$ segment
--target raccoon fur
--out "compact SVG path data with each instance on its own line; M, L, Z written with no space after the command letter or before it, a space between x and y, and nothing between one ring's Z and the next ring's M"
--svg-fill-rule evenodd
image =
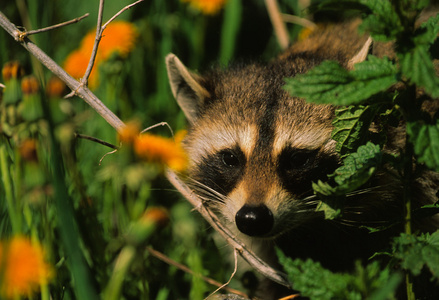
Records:
M357 260L366 261L371 255L388 247L390 239L401 231L403 227L394 226L382 231L371 233L363 226L387 225L403 216L404 205L402 199L403 188L400 182L388 175L392 170L379 171L368 185L361 190L348 196L349 200L340 219L326 220L321 212L315 210L319 199L313 194L312 183L319 180L328 181L327 175L333 172L340 164L340 159L335 150L335 141L331 139L332 123L335 108L330 105L315 105L289 95L283 88L285 78L304 73L326 60L335 60L348 69L353 58L362 51L369 37L357 34L358 20L339 25L330 25L318 30L306 40L297 43L271 62L264 64L257 63L241 64L228 68L217 68L198 75L188 70L175 55L169 54L166 59L169 79L173 94L189 122L189 129L184 145L190 159L187 183L193 190L247 246L268 263L276 266L276 256L273 251L275 245L279 247L288 255L295 258L310 258L335 271L350 271ZM433 172L423 171L412 187L415 207L435 201L439 183L439 175ZM389 130L388 144L384 150L397 153L404 145L404 127ZM435 231L438 227L438 217L434 216L414 226L422 231ZM374 44L373 51L376 56L393 56L391 45Z

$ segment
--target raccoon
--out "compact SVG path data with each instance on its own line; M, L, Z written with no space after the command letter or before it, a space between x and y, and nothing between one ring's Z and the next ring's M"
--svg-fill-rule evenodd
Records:
M369 48L367 36L357 34L358 21L327 26L314 32L309 38L292 46L277 58L267 63L238 64L228 68L216 68L199 75L187 69L174 54L169 54L166 58L169 81L174 96L189 122L189 132L183 144L189 156L188 184L207 206L217 213L231 230L265 261L276 266L276 256L273 251L275 245L279 247L289 256L318 261L325 267L335 271L350 271L357 260L366 260L377 251L389 245L390 238L402 230L397 226L372 234L364 226L385 225L387 220L394 220L403 214L402 185L389 174L389 170L379 172L364 189L351 195L341 219L326 220L321 212L316 211L317 197L313 194L312 183L319 180L328 181L327 175L333 172L340 164L340 158L335 149L335 141L331 139L335 107L328 105L317 105L289 95L283 88L285 78L304 73L326 60L334 60L351 69L353 60L364 58ZM426 171L413 186L416 206L432 202L439 187L439 176L435 173ZM386 151L398 151L404 144L404 126L391 131ZM390 45L375 45L373 50L377 56L393 56ZM435 230L438 224L437 217L417 226L427 231Z

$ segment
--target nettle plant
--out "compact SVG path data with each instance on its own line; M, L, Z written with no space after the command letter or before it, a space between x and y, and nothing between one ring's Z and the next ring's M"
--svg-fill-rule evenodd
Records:
M405 232L393 240L393 251L383 254L391 257L390 265L383 269L375 262L365 267L358 265L356 275L335 274L325 270L317 263L309 261L292 260L279 253L280 258L294 286L304 296L320 299L386 299L395 294L403 279L401 273L389 271L395 266L400 266L406 273L407 296L410 300L415 298L411 283L414 277L419 275L423 269L428 269L431 274L427 280L439 280L439 232L417 235L412 229L412 219L431 216L439 212L439 203L424 206L415 210L411 207L411 195L410 185L415 180L417 169L425 168L439 172L439 113L429 114L421 109L426 102L432 102L439 97L439 78L436 73L434 60L439 58L438 42L439 24L439 14L435 15L418 24L421 12L429 5L429 1L403 1L360 0L356 1L327 1L319 5L318 9L336 9L341 7L362 11L364 18L359 30L369 33L375 42L394 42L395 58L370 56L349 71L333 61L327 61L304 74L287 80L285 87L292 95L317 104L331 104L337 107L332 137L337 143L336 148L342 159L342 165L330 176L331 182L313 182L313 189L322 201L317 209L324 211L326 219L342 218L344 202L350 200L346 195L363 187L384 164L389 164L394 168L404 190L401 202L405 216L400 216L404 223ZM405 144L398 153L383 152L388 127L396 128L399 124L405 124ZM385 228L369 228L372 233ZM386 227L396 225L390 220ZM381 124L372 131L374 124Z

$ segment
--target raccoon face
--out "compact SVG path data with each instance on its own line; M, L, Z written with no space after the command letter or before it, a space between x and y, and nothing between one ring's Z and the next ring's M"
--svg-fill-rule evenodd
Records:
M332 128L333 108L329 106L320 106L309 104L299 99L292 98L282 89L283 78L292 74L286 74L275 65L267 66L250 65L229 70L212 72L201 78L188 71L175 55L171 54L167 57L168 74L174 96L183 110L190 124L189 132L184 144L190 159L188 183L194 191L209 207L219 212L230 226L251 237L273 238L316 217L322 217L314 211L317 203L312 191L312 181L327 180L326 175L332 172L338 164L338 158L334 150L334 142L330 139Z

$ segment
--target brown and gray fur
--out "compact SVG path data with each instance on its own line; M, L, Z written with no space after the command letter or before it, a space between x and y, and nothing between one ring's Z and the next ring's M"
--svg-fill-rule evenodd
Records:
M341 25L332 25L324 27L305 40L294 45L276 59L266 64L255 63L208 71L200 76L188 70L175 55L171 54L166 58L168 73L173 94L189 121L189 132L184 143L190 159L188 183L193 189L247 245L265 260L274 265L273 245L279 246L291 257L310 258L319 261L326 267L336 271L351 270L356 259L365 260L375 252L385 249L391 236L395 235L401 228L397 226L371 235L362 225L373 226L387 225L403 216L402 185L391 176L386 176L391 170L383 170L363 189L348 196L347 206L341 219L329 221L324 219L323 215L315 210L318 199L313 194L311 184L319 179L326 181L328 176L339 164L339 158L335 150L335 143L331 138L334 107L327 105L314 105L289 95L283 88L285 78L304 73L325 60L336 60L348 69L351 60L363 49L368 37L357 35L358 20ZM439 184L438 174L424 171L412 188L416 206L434 201ZM404 143L404 129L393 129L386 151L398 152ZM375 45L376 55L392 55L391 49ZM421 226L423 230L434 230L438 223L433 218Z

